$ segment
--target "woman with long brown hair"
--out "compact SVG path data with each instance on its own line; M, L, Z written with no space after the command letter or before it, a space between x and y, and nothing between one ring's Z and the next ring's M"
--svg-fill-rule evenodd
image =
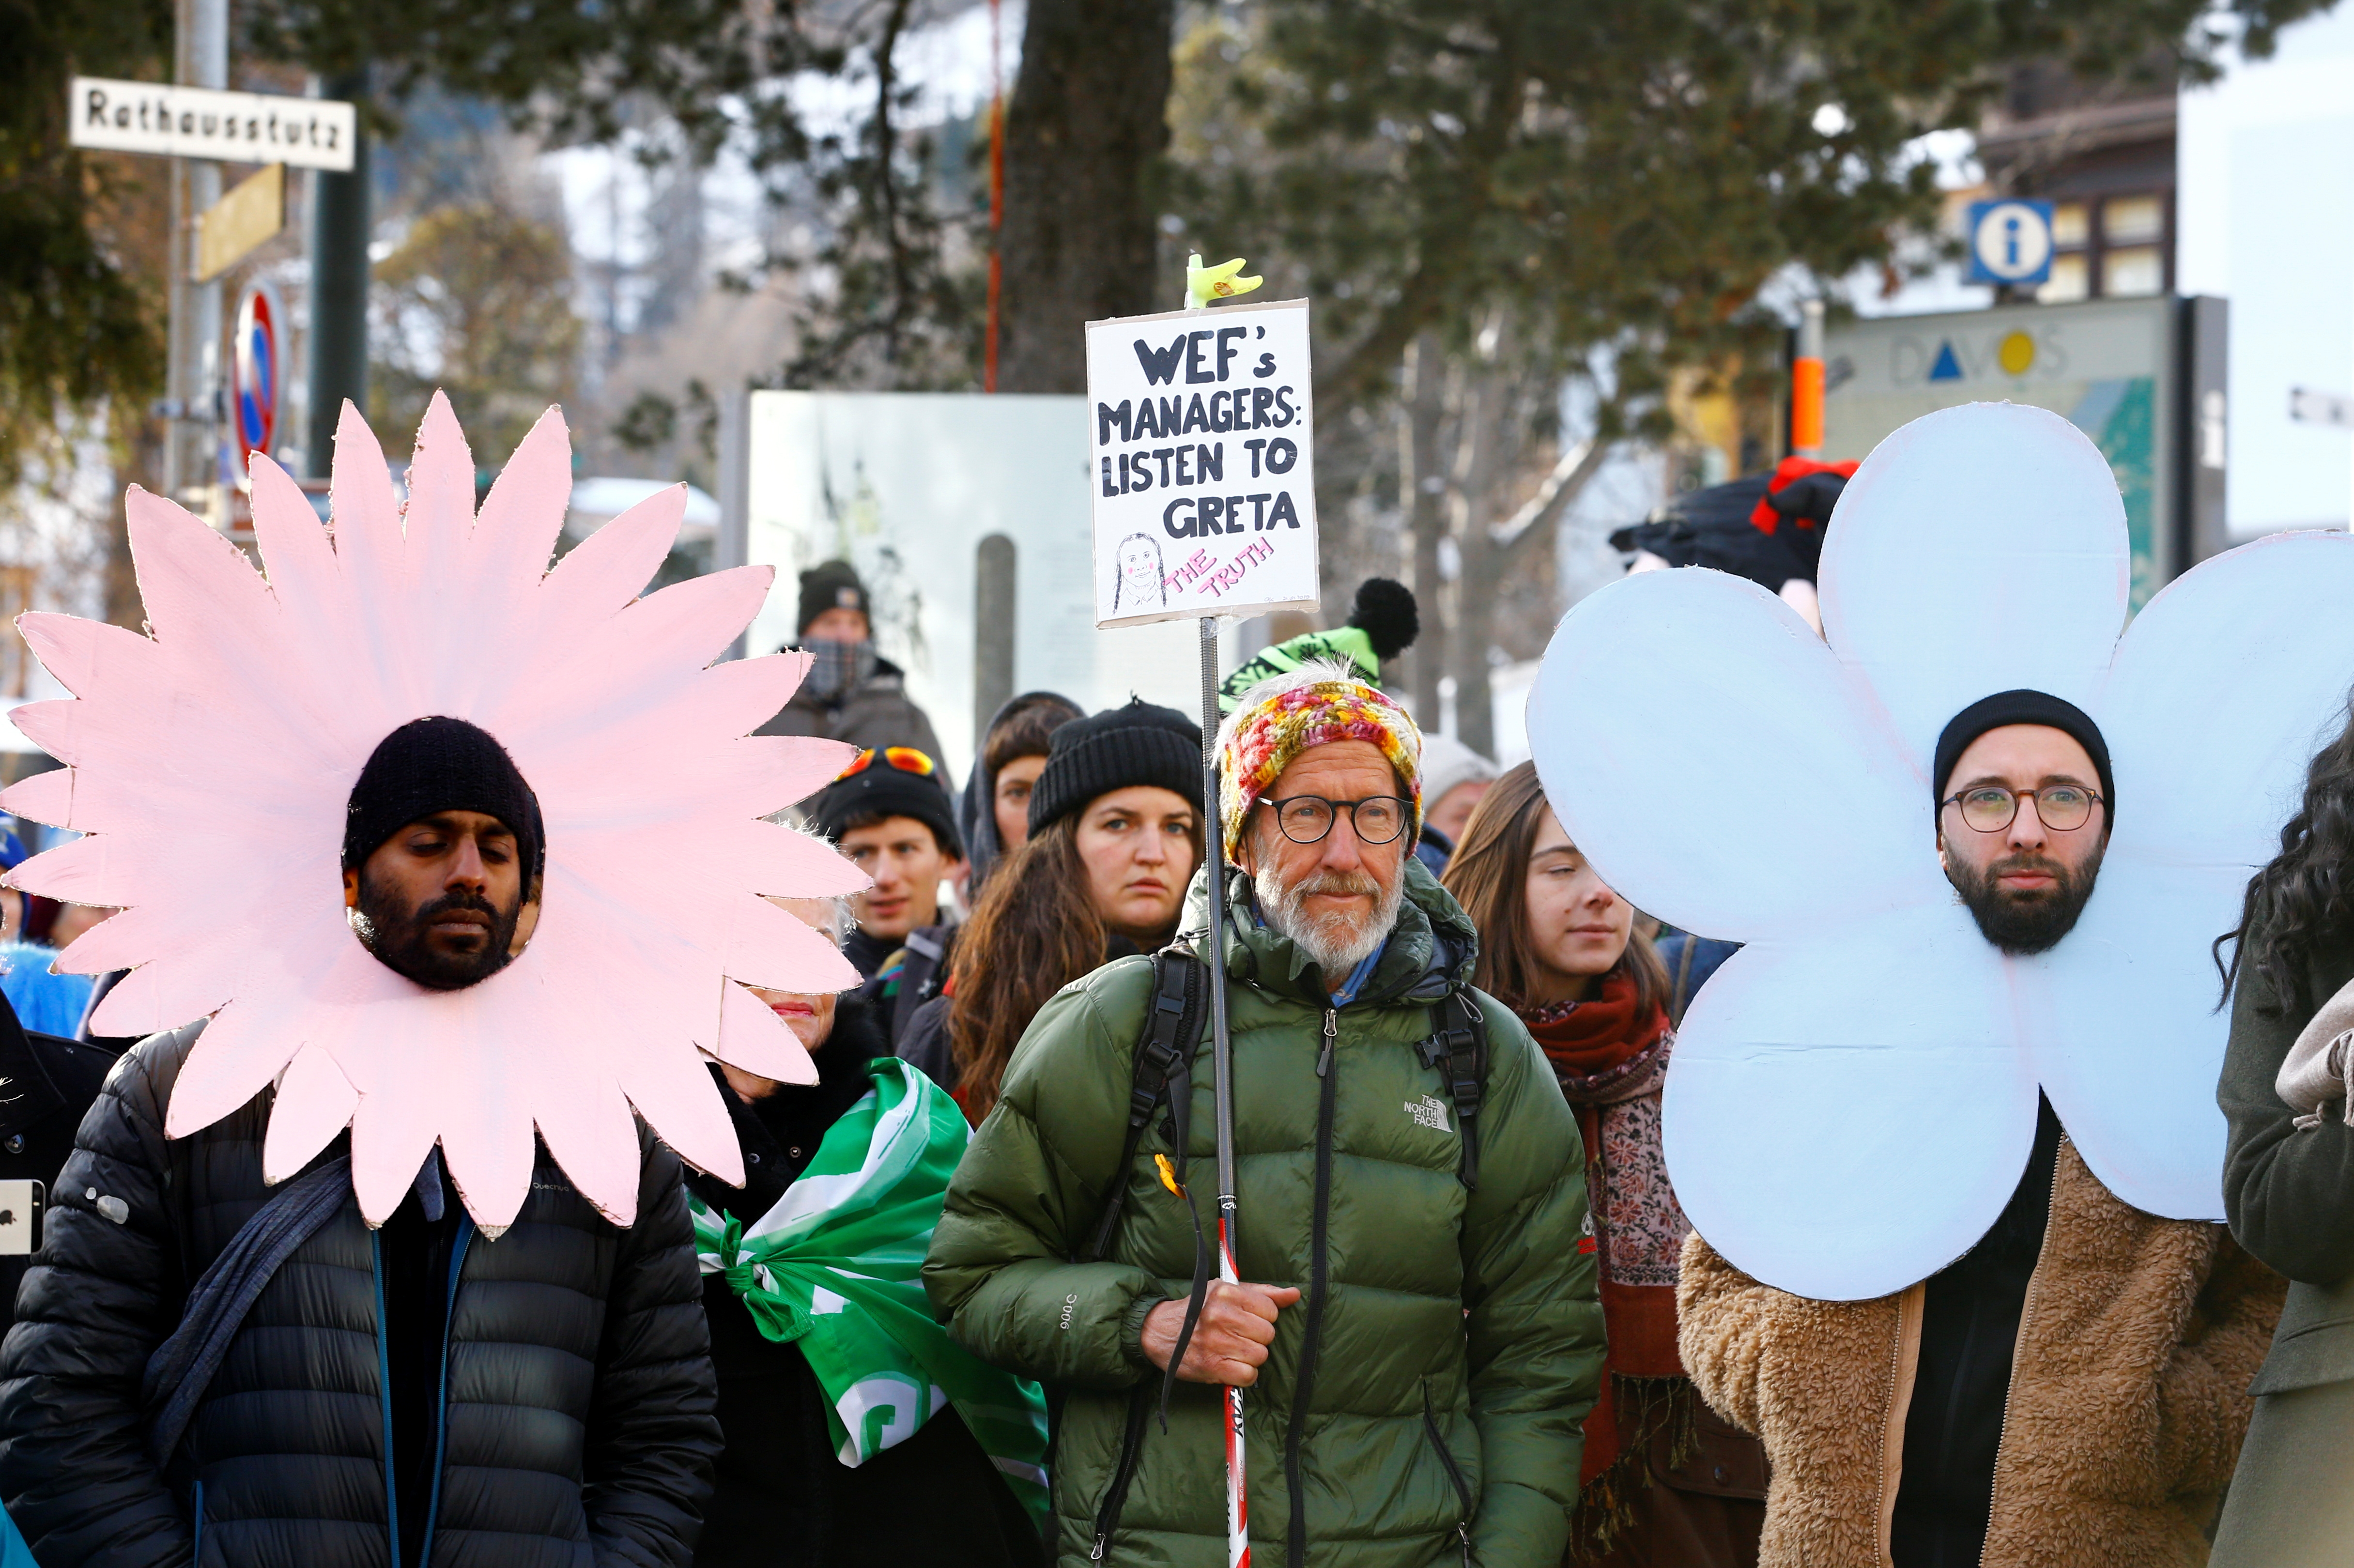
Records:
M1570 1559L1576 1563L1712 1565L1755 1563L1764 1513L1766 1462L1759 1444L1719 1420L1697 1396L1678 1355L1675 1295L1682 1244L1690 1229L1669 1181L1660 1146L1660 1095L1674 1038L1666 1012L1670 979L1635 911L1597 875L1553 817L1532 762L1509 768L1477 805L1442 880L1479 930L1475 984L1515 1011L1546 1054L1581 1126L1608 1346L1602 1394L1587 1422Z
M947 991L916 1015L899 1054L950 1090L976 1126L994 1105L1005 1065L1034 1014L1061 988L1115 958L1156 949L1172 938L1202 848L1199 804L1200 727L1175 710L1137 702L1057 727L1028 803L1029 838L995 866L960 938Z

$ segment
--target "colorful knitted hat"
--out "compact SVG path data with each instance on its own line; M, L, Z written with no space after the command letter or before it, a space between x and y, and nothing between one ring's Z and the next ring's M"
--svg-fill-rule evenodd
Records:
M1259 685L1317 660L1354 663L1348 674L1378 684L1383 662L1393 659L1416 641L1419 629L1418 609L1413 592L1394 580L1376 577L1361 583L1346 624L1332 630L1304 633L1268 647L1228 674L1220 683L1220 714L1230 714L1243 698Z
M1395 702L1336 662L1314 662L1246 692L1221 727L1219 745L1222 833L1229 858L1238 846L1249 810L1296 758L1313 747L1343 740L1363 740L1377 746L1403 781L1413 809L1412 831L1405 837L1409 849L1419 832L1422 811L1419 777L1422 737L1412 717Z

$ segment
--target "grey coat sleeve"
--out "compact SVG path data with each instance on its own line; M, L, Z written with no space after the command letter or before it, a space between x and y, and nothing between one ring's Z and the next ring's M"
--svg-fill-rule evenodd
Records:
M2279 1068L2313 1009L2283 1004L2262 977L2244 969L2234 1000L2230 1040L2217 1097L2230 1127L2223 1182L2227 1215L2233 1236L2253 1255L2289 1279L2327 1287L2354 1275L2354 1131L2328 1107L2317 1127L2296 1128L2295 1113L2274 1088ZM2313 995L2326 999L2336 988L2317 973Z

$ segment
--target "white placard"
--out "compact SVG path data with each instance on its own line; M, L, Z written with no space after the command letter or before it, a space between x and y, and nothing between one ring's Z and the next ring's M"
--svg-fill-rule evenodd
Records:
M74 146L257 164L277 163L343 173L352 169L355 116L350 102L77 76L70 82L69 140Z
M757 655L796 641L798 572L836 556L853 561L866 581L879 652L904 669L908 694L929 715L954 778L961 784L978 738L974 693L980 661L977 587L984 542L1011 548L1015 573L1013 693L1053 689L1091 712L1124 704L1131 694L1191 713L1200 705L1197 629L1181 621L1110 635L1095 628L1089 540L1089 404L1079 395L760 391L749 396L748 559L779 572L748 645ZM1230 629L1222 668L1236 659Z
M1293 300L1091 322L1087 326L1096 625L1104 628L1208 615L1248 616L1280 609L1320 608L1308 301Z

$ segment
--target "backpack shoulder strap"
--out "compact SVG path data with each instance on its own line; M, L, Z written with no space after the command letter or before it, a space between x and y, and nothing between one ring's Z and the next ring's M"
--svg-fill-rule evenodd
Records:
M1479 1157L1479 1118L1488 1063L1487 1031L1483 1012L1464 989L1454 990L1430 1009L1433 1033L1416 1046L1426 1066L1439 1070L1451 1099L1460 1132L1461 1152L1458 1177L1466 1190L1477 1191Z
M1680 1029L1691 999L1690 981L1699 937L1687 932L1680 951L1668 1007L1670 1027Z
M1154 981L1145 1023L1134 1048L1127 1128L1120 1157L1113 1173L1106 1203L1082 1261L1097 1261L1108 1251L1126 1197L1129 1172L1155 1110L1166 1100L1169 1105L1173 1159L1182 1181L1190 1119L1192 1060L1197 1049L1207 974L1206 966L1191 955L1172 947L1156 954L1152 959Z

